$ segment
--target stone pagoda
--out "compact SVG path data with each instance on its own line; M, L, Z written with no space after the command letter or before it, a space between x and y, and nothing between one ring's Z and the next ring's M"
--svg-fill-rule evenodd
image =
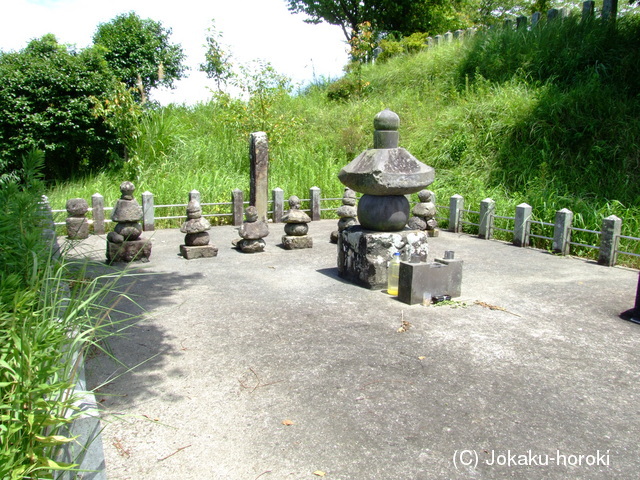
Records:
M394 252L401 252L406 259L415 256L425 259L428 250L427 233L423 230L413 230L406 227L410 214L410 205L406 195L421 191L434 181L435 169L422 163L403 148L398 147L399 133L399 116L390 110L384 110L376 115L374 122L374 148L363 152L339 172L338 178L346 186L362 194L357 206L357 217L360 225L348 227L338 234L338 272L341 277L369 288L383 288L387 281L387 264Z
M126 181L120 185L121 197L117 201L112 213L112 219L116 224L114 230L107 235L107 248L106 257L109 262L131 262L135 260L148 262L151 254L151 241L141 237L142 229L140 222L143 215L142 209L133 196L135 188L133 183Z

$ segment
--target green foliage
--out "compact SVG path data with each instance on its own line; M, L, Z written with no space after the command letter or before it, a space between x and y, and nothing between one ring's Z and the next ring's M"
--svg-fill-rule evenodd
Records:
M416 32L407 37L397 40L392 37L385 38L380 41L380 47L382 51L378 57L377 61L383 62L395 56L406 54L414 54L426 48L426 44L428 35L425 33L420 33Z
M128 88L137 89L136 98L143 103L148 97L151 90L160 86L173 87L174 82L184 77L186 68L183 64L185 56L180 45L170 43L171 29L165 29L160 22L149 19L142 19L133 12L116 17L108 23L100 24L93 38L94 44L100 46L104 49L104 57L114 73Z
M92 98L105 99L114 94L118 85L99 51L94 48L84 50L78 53L58 43L53 35L46 35L40 39L34 40L22 51L9 53L0 52L0 157L0 174L7 174L17 167L15 160L34 148L44 150L46 157L45 174L52 179L83 174L92 169L106 167L121 150L116 133L106 124L92 114Z
M221 33L216 31L214 22L212 20L212 26L208 28L208 34L205 46L207 50L205 54L205 62L200 65L200 70L206 73L207 77L216 81L218 91L221 91L221 85L226 83L229 79L233 77L233 66L231 62L231 55L225 51L220 43L222 37Z
M355 76L348 75L334 83L317 84L294 97L286 93L270 98L270 123L248 122L251 102L219 94L212 102L194 107L170 107L151 113L144 122L136 148L140 157L139 188L154 192L162 203L184 202L187 192L196 187L208 201L228 201L232 188L248 189L247 133L266 125L269 138L277 138L270 145L270 185L304 198L310 185L321 187L324 197L341 197L343 188L336 176L340 169L362 151L371 147L372 118L386 107L400 114L400 145L436 170L436 180L430 188L436 192L439 205L446 205L448 196L460 193L471 210L487 197L495 199L499 215L512 216L516 205L525 202L533 206L535 218L550 221L558 210L565 207L574 211L576 226L598 230L603 217L614 214L624 219L623 234L637 236L640 226L638 142L640 135L638 79L637 17L618 19L617 33L597 32L573 23L556 23L556 34L566 37L555 38L549 25L542 34L531 30L530 35L547 35L547 48L523 37L525 33L494 30L492 39L481 34L474 38L392 58L384 62L361 65L361 80L368 84L365 95L356 95ZM62 207L67 197L90 195L98 190L115 203L120 176L116 171L112 180L105 175L97 177L95 189L90 185L67 186L52 195ZM278 137L281 126L278 119L290 122ZM188 174L175 175L176 171L184 172L184 165L189 165ZM530 44L529 50L516 42Z

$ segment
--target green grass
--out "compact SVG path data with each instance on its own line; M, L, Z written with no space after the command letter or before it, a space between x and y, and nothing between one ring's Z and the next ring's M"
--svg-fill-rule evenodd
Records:
M44 235L47 224L38 203L44 189L40 179L42 160L37 152L26 157L22 171L17 173L17 180L3 182L0 192L0 479L52 479L54 471L74 469L78 465L59 462L61 446L78 441L68 436L68 426L80 413L75 405L76 395L72 393L84 351L91 346L101 347L100 340L113 333L113 326L109 320L107 297L114 294L114 282L121 275L90 277L84 263L79 264L68 259L64 250L58 252Z
M531 31L497 30L477 33L472 39L400 56L361 69L361 91L348 93L343 101L330 101L327 96L331 82L319 82L294 96L277 89L265 92L261 106L221 96L211 102L190 107L172 106L149 112L143 122L143 133L133 147L131 160L119 171L102 172L94 178L54 187L50 195L54 208L63 208L67 198L101 192L109 206L120 196L116 186L125 179L135 181L138 195L147 189L155 194L156 204L185 203L190 189L200 190L203 202L228 202L232 189L241 188L248 199L249 166L247 137L251 131L266 130L270 140L270 186L305 199L311 186L321 187L323 197L341 197L343 187L336 178L339 169L372 144L372 120L376 113L388 107L401 116L400 145L437 170L433 189L443 206L451 194L463 194L467 207L476 211L482 198L495 199L499 215L512 215L516 205L523 202L532 205L536 219L552 222L556 211L567 207L575 213L575 226L599 230L603 217L613 214L623 218L623 235L638 235L640 219L640 95L640 20L637 14L618 19L616 27L596 21L582 22L575 18L543 25Z

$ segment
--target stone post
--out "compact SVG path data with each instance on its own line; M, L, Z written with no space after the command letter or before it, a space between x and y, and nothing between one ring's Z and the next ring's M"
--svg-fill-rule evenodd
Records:
M485 198L481 203L480 208L479 236L481 238L487 239L487 240L491 238L493 229L494 222L495 208L495 201L489 198Z
M513 245L520 247L527 247L529 244L530 222L532 214L532 207L525 203L521 203L516 208L514 227Z
M154 218L154 197L152 193L146 190L142 195L143 225L143 231L155 231Z
M321 219L320 198L321 189L316 186L310 188L310 216L312 221L318 221Z
M532 28L537 26L540 20L542 14L540 12L536 12L532 14L531 22Z
M441 35L437 35L433 38L434 44L434 45L438 46L441 42L442 44L442 37Z
M279 187L272 190L273 216L273 223L281 223L284 212L284 191Z
M617 15L618 0L603 0L602 15L602 20L615 20Z
M564 255L570 254L570 245L571 231L573 216L573 212L565 208L556 212L554 227L554 231L552 247L552 252Z
M603 220L602 225L601 238L598 261L599 265L614 266L617 260L617 252L621 230L622 220L615 215L611 215Z
M594 13L595 9L595 1L591 0L590 0L583 2L582 15L582 21L585 21L590 18L593 18Z
M105 225L104 202L104 198L100 193L96 193L91 197L92 205L92 210L93 230L94 234L99 235L105 234Z
M464 198L460 195L457 194L450 197L449 218L449 231L457 233L461 231L461 221L462 211L464 207Z
M267 134L264 132L255 132L250 134L250 204L256 207L260 221L266 221L268 208L268 162L269 164Z
M505 29L510 30L513 28L513 21L510 19L505 19L503 25Z
M463 40L465 31L461 29L457 29L459 30L454 31L453 36L454 34L454 39L459 40Z
M444 39L445 43L449 43L452 42L453 36L454 35L450 32L446 32L444 35Z
M557 9L549 9L547 13L547 21L552 21L559 17L559 10Z
M232 206L232 220L234 226L238 226L242 225L243 221L244 210L243 205L244 201L243 196L243 191L239 189L234 189L232 192L232 200L231 198Z
M527 28L528 18L525 16L518 16L516 19L516 27L518 30Z

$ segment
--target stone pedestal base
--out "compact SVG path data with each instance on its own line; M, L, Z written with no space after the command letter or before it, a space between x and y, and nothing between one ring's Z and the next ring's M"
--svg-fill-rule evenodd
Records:
M67 231L67 235L69 239L74 240L80 240L88 238L90 229L89 224L86 218L73 217L69 217L65 220Z
M453 297L459 297L461 293L462 271L463 261L452 259L437 259L433 263L416 263L400 262L398 300L411 305L423 302L423 293L429 292L432 297L446 295Z
M354 226L341 231L338 238L338 272L340 277L370 289L386 288L388 262L393 254L398 251L405 252L409 255L418 255L425 258L428 252L427 233L419 230L404 230L396 232L376 232L364 229L360 226Z
M233 240L232 244L240 251L244 253L257 253L265 251L266 242L262 239L248 240L250 239L241 239Z
M107 259L110 263L115 262L128 262L137 261L148 262L151 254L151 250L152 246L150 240L141 238L133 241L125 241L121 243L115 243L107 240L107 248L106 255Z
M209 258L217 256L218 248L213 245L191 246L184 245L180 245L180 253L184 258L188 260L192 259L205 258Z
M313 248L313 238L307 235L299 236L288 236L286 235L282 237L282 242L284 249L290 250L294 249Z

